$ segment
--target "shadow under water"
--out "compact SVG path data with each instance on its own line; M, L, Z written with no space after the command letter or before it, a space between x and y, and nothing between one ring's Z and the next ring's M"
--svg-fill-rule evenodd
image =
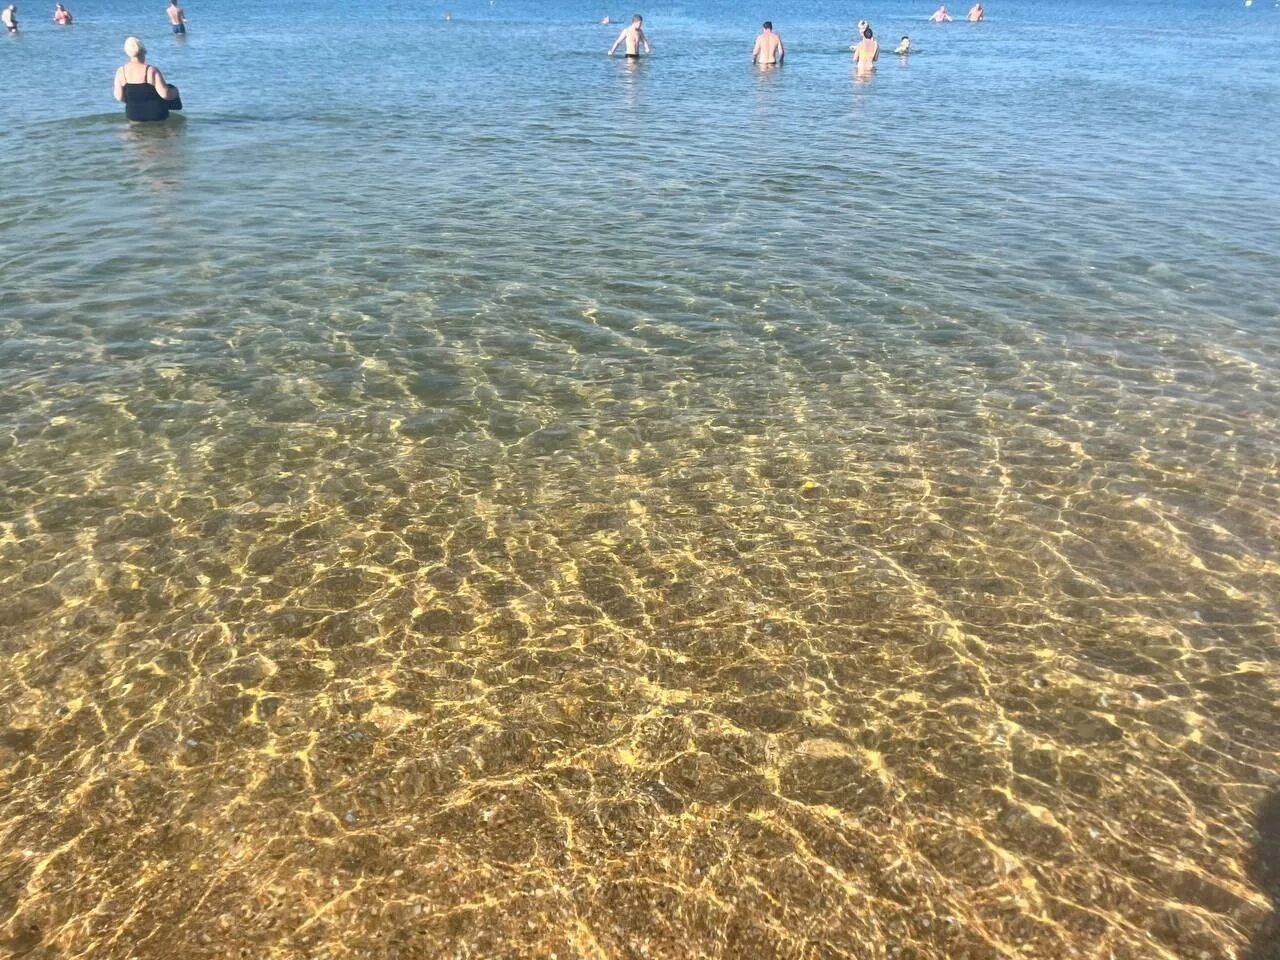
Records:
M1251 874L1258 887L1271 901L1272 912L1260 926L1250 944L1241 955L1241 960L1280 960L1280 790L1275 790L1260 806L1256 822L1257 837Z

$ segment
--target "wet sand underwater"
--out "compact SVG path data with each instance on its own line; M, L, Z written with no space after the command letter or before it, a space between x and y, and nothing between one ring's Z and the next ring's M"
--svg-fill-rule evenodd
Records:
M1274 128L1277 75L1263 63L1277 16L1215 11L1210 43L1242 51L1186 67L1184 32L1207 15L1176 2L1159 25L1139 3L1088 8L1106 30L1141 38L1131 58L1094 59L1063 41L1085 16L1080 5L989 4L987 24L928 28L905 2L868 13L886 43L909 31L922 55L858 81L846 53L853 16L828 5L769 11L790 49L785 69L758 75L746 66L756 18L728 8L643 10L656 56L635 67L602 57L617 30L576 5L421 12L387 23L381 10L303 10L293 35L271 33L266 13L235 0L225 11L192 7L186 43L143 35L188 104L181 124L130 130L89 86L81 43L110 66L124 32L150 21L124 2L78 16L74 34L24 33L14 59L41 49L70 91L51 117L23 116L0 148L8 176L0 389L0 953L25 958L747 958L1265 960L1276 956L1280 429ZM236 54L250 38L284 94L258 107ZM336 56L370 65L362 78L397 95L350 106L365 82L328 68ZM508 46L556 36L566 57L514 60ZM39 74L20 69L7 112L30 101Z

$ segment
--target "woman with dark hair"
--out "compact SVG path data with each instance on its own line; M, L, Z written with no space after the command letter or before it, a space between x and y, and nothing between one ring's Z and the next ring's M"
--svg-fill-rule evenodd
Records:
M854 60L857 70L864 72L872 69L879 55L879 44L874 38L872 29L868 26L863 30L862 39L853 49Z

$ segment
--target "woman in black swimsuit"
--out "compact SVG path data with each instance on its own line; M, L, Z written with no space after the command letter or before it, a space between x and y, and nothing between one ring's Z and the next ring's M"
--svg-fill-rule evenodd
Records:
M128 37L124 44L124 50L131 60L117 70L114 82L114 94L116 99L125 103L126 117L132 121L159 121L168 118L170 110L181 109L181 103L176 87L166 83L159 69L146 63L146 51L142 42L135 37Z

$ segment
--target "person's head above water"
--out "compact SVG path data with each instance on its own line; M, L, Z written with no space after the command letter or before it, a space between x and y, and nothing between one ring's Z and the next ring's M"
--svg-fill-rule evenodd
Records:
M122 48L128 57L142 61L146 57L146 49L143 43L136 37L130 36L125 41Z
M634 14L631 21L633 25L640 25L643 21L643 17L638 14Z
M773 31L773 25L771 21L764 21L762 25L763 29L767 31Z
M869 26L863 31L863 37L866 39L873 39L873 33Z

